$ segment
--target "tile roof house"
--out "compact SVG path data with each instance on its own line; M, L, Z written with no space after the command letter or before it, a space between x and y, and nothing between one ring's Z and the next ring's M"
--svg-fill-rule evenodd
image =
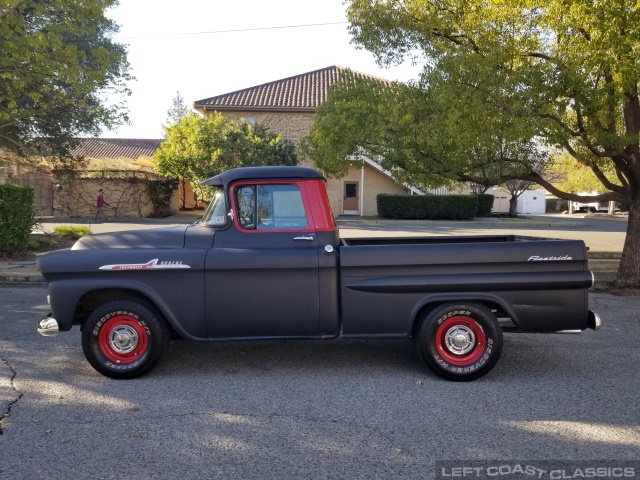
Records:
M72 151L73 156L83 157L89 161L89 169L98 161L104 164L109 165L119 161L137 166L153 168L152 158L154 154L159 147L163 140L161 139L127 139L105 138L82 138L79 143Z
M336 66L321 69L212 97L194 102L194 108L205 115L214 111L218 111L228 118L236 120L243 119L250 123L259 123L296 144L311 131L316 109L326 100L330 86L338 82L347 69ZM350 160L350 166L347 175L340 179L328 179L327 188L334 215L377 215L376 196L380 193L411 194L411 188L397 184L390 173L385 171L378 163L368 158L359 157ZM372 79L390 85L390 81L358 72L351 72L357 77ZM309 164L308 160L303 160L303 164Z
M72 151L73 155L89 158L110 158L115 159L119 158L136 159L142 157L152 157L162 142L162 139L123 139L101 138L82 138L80 142Z
M211 110L272 111L313 112L327 99L329 87L340 80L346 69L337 66L333 66L279 80L213 97L195 102L195 107L204 112ZM352 72L355 77L375 80L383 84L392 84L388 80L357 72Z

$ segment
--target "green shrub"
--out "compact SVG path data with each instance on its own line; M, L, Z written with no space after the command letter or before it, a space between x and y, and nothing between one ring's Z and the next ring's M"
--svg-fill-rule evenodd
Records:
M91 231L89 227L83 226L76 226L66 225L64 226L54 227L53 234L61 238L74 239L78 239L86 235L90 235Z
M478 194L478 206L476 214L476 217L490 217L491 215L494 202L494 195L488 194Z
M14 185L0 185L0 250L3 250L12 252L25 250L28 246L34 217L33 200L34 196L32 188L26 186Z
M429 219L452 220L473 219L478 207L478 195L416 195L412 196L402 195L378 194L377 199L378 214L381 218L400 219Z
M546 213L556 213L568 210L568 201L563 199L552 198L548 198L546 201Z
M38 250L43 248L47 248L53 243L52 238L46 235L37 234L35 235L31 235L28 245L28 250Z
M173 194L177 187L177 180L173 179L165 179L161 180L147 180L145 187L148 196L153 206L153 212L150 217L161 218L170 215L171 199Z

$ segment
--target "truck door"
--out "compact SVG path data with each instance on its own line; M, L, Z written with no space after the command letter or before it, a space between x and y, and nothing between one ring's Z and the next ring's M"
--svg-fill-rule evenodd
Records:
M210 338L291 337L319 337L318 238L308 215L310 207L302 189L296 183L260 182L233 184L229 194L233 211L233 223L229 228L216 232L213 248L207 254L205 268L206 308L207 330Z

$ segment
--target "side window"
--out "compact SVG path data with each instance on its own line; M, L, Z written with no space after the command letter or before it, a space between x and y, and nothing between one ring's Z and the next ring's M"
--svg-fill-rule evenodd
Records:
M238 221L241 227L248 229L255 229L255 186L244 186L236 189L236 199L238 211Z
M243 186L236 189L236 198L238 221L242 228L253 230L281 230L307 228L308 224L301 193L297 185L257 185Z

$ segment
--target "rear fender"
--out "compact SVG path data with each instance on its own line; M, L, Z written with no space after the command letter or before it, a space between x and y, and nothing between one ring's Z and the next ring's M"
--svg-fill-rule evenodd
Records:
M408 333L413 336L421 321L424 312L440 304L454 302L458 303L471 302L481 303L492 310L497 309L502 311L504 315L510 317L513 322L517 325L517 321L516 316L511 307L502 299L495 295L483 293L456 293L454 294L437 294L429 295L423 298L415 305L411 315L412 320L410 324L411 329Z

